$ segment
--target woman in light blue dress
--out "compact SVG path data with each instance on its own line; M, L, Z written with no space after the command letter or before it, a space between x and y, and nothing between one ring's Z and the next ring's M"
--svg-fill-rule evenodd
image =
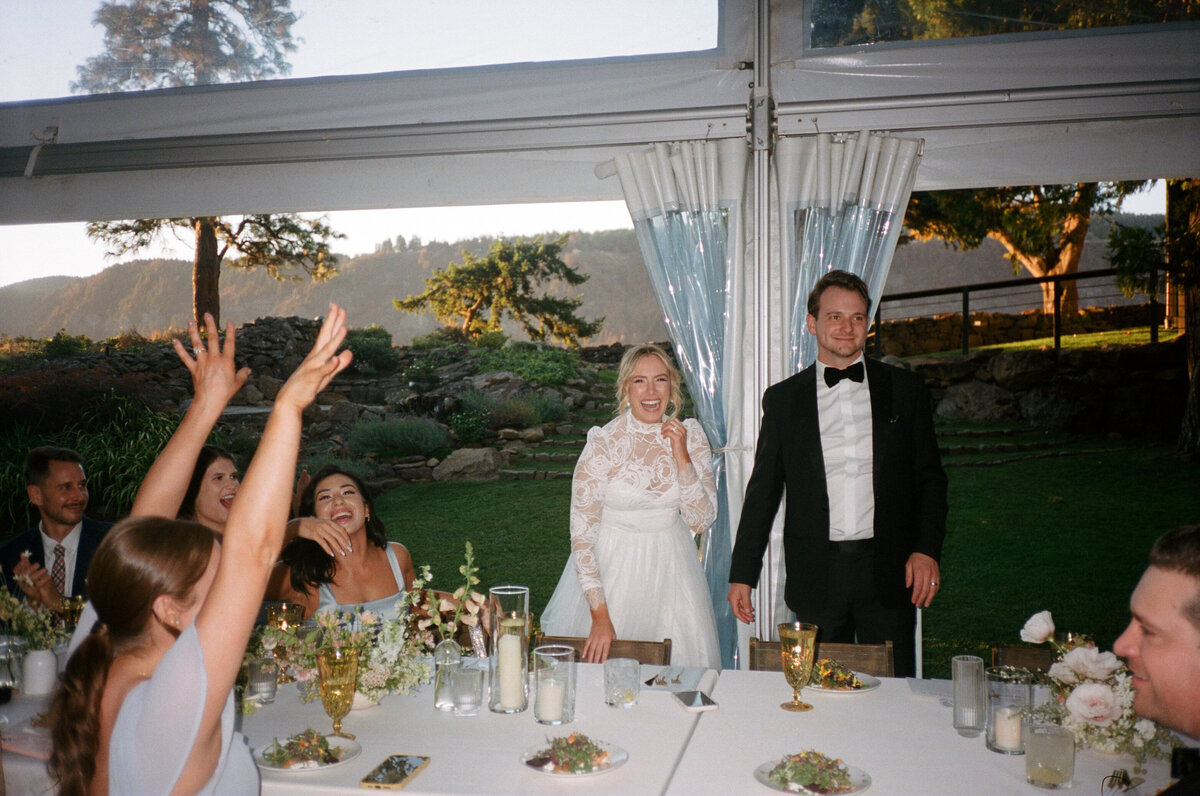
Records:
M415 570L411 556L402 544L387 541L385 529L373 506L370 494L359 478L335 466L326 466L316 473L302 493L299 514L342 527L349 539L348 549L339 555L331 555L317 543L299 537L284 548L280 566L287 568L287 578L277 576L272 580L281 587L275 596L304 605L306 619L319 611L370 611L385 619L395 618L403 612L405 593L415 581Z
M279 391L260 444L240 489L244 499L233 502L220 544L211 529L198 524L159 517L131 517L110 530L88 569L89 594L100 621L71 657L50 710L53 745L50 766L62 795L258 794L259 778L248 747L233 726L232 689L273 563L284 539L303 410L351 360L350 352L336 353L345 337L345 312L333 304L310 353ZM227 327L224 351L214 321L208 316L206 345L194 324L188 325L195 359L177 341L176 350L192 374L197 397L159 460L184 462L180 449L187 448L194 463L196 436L203 437L245 378L243 371L234 376L232 324Z

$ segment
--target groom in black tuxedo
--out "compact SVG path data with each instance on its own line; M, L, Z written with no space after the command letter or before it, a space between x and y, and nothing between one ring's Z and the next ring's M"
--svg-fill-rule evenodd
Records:
M766 390L753 472L749 481L731 561L728 599L736 617L746 623L755 619L750 594L757 584L773 520L786 485L784 525L785 602L800 620L817 624L823 641L873 643L893 641L897 677L915 673L915 606L929 606L940 585L939 561L945 529L947 483L933 430L930 396L920 376L863 357L869 320L867 287L860 277L836 270L820 279L808 298L807 330L817 339L817 363Z

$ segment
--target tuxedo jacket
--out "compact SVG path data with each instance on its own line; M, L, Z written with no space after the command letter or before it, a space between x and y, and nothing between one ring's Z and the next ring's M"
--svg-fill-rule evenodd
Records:
M786 486L783 540L786 574L784 597L789 608L802 616L819 612L827 585L829 550L829 505L820 435L815 364L770 388L764 393L762 423L731 560L730 582L757 586L773 520ZM943 470L933 428L930 395L920 375L869 359L865 360L872 419L875 562L875 583L883 604L898 607L911 604L910 592L904 585L906 560L915 551L939 560L945 531L947 481Z
M49 570L50 566L45 562L43 545L38 525L33 527L4 543L0 550L0 560L5 584L11 593L19 597L24 594L14 579L14 568L19 563L21 555L26 550L30 552L29 560ZM85 585L87 573L94 553L112 524L95 520L85 516L82 521L82 525L72 582L72 595L86 595Z

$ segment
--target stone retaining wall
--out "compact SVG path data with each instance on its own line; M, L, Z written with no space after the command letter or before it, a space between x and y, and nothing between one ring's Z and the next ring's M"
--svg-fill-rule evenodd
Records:
M961 349L962 329L961 312L933 316L884 321L878 333L882 337L882 354L902 357ZM971 313L971 328L969 334L969 347L977 347L1053 336L1053 317L1035 309L1016 314L981 312ZM1089 333L1148 325L1148 308L1144 306L1089 307L1063 318L1063 333ZM873 333L868 342L868 351L875 351Z

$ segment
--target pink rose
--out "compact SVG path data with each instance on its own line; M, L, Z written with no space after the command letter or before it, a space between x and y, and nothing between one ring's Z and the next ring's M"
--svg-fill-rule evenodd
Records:
M1075 688L1066 699L1065 705L1070 714L1078 721L1090 723L1099 726L1107 726L1121 715L1121 708L1115 695L1110 687L1100 683L1085 683Z
M1030 617L1026 622L1020 633L1021 640L1028 643L1039 644L1044 642L1054 635L1055 627L1051 613L1047 611L1042 611Z

